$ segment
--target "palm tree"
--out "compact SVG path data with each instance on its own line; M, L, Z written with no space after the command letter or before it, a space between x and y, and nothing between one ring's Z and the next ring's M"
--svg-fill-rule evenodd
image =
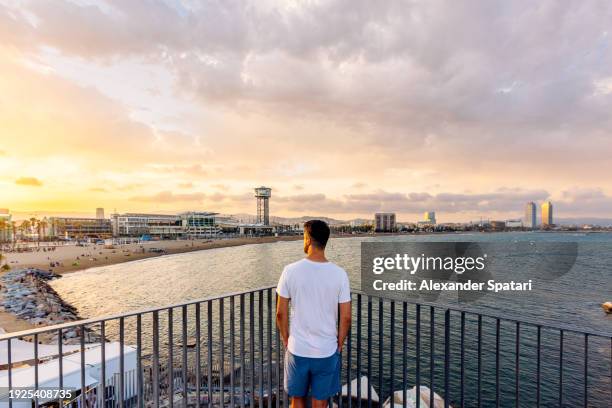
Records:
M19 228L19 229L21 233L22 239L27 233L30 229L32 225L30 221L28 220L23 220L20 225Z
M42 230L42 236L45 237L46 237L46 232L48 225L48 223L46 217L44 219L39 221L39 228L41 232ZM40 240L40 236L41 234L39 232L39 242Z
M5 233L7 229L9 224L3 217L1 220L0 218L0 236L4 237L4 231Z
M17 228L16 223L15 221L11 221L11 226L12 240L12 244L13 250L14 250L16 242L16 236Z
M4 237L6 231L9 224L5 219L0 219L0 236ZM3 245L4 239L0 240L0 266L2 262L2 260L4 257L2 251L4 247Z

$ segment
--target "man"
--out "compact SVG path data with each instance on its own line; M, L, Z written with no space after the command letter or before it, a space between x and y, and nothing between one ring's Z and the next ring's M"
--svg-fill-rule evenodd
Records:
M326 259L325 249L330 233L329 225L319 220L312 220L304 223L304 251L307 257L285 267L279 280L277 290L278 296L276 321L286 350L285 357L285 389L291 399L291 407L296 408L305 407L309 388L311 391L313 408L326 408L328 399L340 391L341 350L351 324L351 300L348 276L344 270ZM291 305L291 320L289 329L289 301ZM338 309L340 321L338 330Z

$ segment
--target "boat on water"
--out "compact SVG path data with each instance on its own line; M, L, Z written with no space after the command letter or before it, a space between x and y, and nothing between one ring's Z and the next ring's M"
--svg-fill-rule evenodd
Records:
M350 383L350 396L349 393L349 385L347 384L343 385L341 391L341 397L343 400L343 406L348 406L348 399L351 399L353 406L358 406L358 402L362 400L362 407L364 400L367 405L368 397L369 392L374 408L380 405L380 400L378 395L367 376L363 376L359 379L355 378Z
M433 405L430 405L431 391L429 387L421 385L417 396L417 387L415 386L406 391L406 403L404 406L403 393L404 395L404 390L395 391L391 397L387 398L383 405L383 408L403 407L410 408L416 408L417 404L417 398L420 399L419 407L424 407L445 408L445 401L441 396L434 392L433 395Z

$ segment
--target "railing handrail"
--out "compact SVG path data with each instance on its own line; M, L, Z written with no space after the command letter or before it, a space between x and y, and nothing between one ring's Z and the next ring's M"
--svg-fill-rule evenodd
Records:
M163 306L137 310L129 312L110 315L57 324L49 326L45 326L37 328L8 333L0 335L0 341L26 336L45 333L60 329L69 328L109 321L113 320L167 310L181 307L194 305L229 297L258 292L271 289L276 287L276 285L269 285L267 286L244 291L234 292L218 295L214 295L209 297Z
M567 325L559 325L545 324L529 318L521 318L513 317L502 314L493 314L479 311L458 305L441 304L433 302L412 300L408 299L404 300L379 296L374 296L359 290L352 290L352 293L359 294L385 300L436 308L440 309L449 310L452 312L465 312L466 314L479 315L483 317L494 319L498 319L503 321L523 323L544 329L549 329L582 334L587 334L593 336L608 338L612 338L612 332L587 330L580 328Z
M232 292L158 307L147 308L129 312L86 319L14 332L2 334L0 336L0 341L41 334L68 328L72 328L116 320L123 318L141 315L194 305L216 300L274 289L277 285L270 285L244 291ZM440 304L433 302L411 300L409 299L403 300L379 296L371 295L359 290L352 290L352 293L373 298L422 306L448 310L454 312L463 312L468 314L477 315L488 318L530 325L544 329L550 329L612 339L612 332L587 330L567 325L558 325L544 324L528 318L519 318L497 314L485 313L468 308L456 305Z

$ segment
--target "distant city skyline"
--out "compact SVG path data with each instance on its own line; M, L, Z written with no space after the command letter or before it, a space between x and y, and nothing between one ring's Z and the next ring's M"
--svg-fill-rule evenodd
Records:
M395 212L400 220L420 220L424 211L436 210L438 223L522 217L524 202L552 200L563 217L612 217L612 115L612 60L609 15L612 4L590 7L584 3L562 4L553 1L488 8L474 4L455 9L440 1L409 4L383 3L374 10L366 3L351 3L351 19L344 2L263 2L198 4L171 2L24 2L0 2L0 205L16 213L88 213L99 206L111 211L175 212L196 210L254 214L252 187L263 184L275 190L269 214L290 217L312 214L347 219L371 217L375 212Z

